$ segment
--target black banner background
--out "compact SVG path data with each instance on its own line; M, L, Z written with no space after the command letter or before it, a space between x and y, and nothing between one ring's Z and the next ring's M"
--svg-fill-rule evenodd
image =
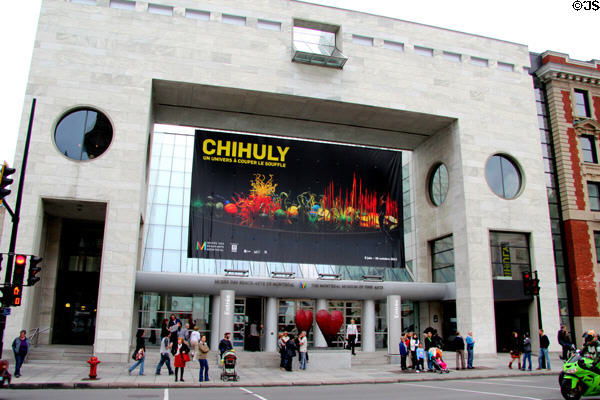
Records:
M188 257L259 261L388 267L404 267L404 243L402 209L402 152L394 151L242 134L197 130L195 137L190 206Z

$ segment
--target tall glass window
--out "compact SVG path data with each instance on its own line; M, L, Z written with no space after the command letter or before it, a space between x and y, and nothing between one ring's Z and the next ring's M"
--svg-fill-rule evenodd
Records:
M522 280L522 274L526 272L531 272L531 267L529 241L528 233L504 232L490 231L490 242L492 265L492 272L494 279L501 279Z
M550 129L550 122L548 117L547 106L544 93L542 88L536 87L534 91L535 93L542 152L545 169L545 177L550 215L557 285L557 291L561 324L566 325L571 332L569 304L567 289L567 275L565 266L566 258L562 244L562 218L560 210L560 196L557 187L557 180L555 167L555 161L552 143L552 135Z
M598 163L597 162L596 146L594 136L588 135L581 135L580 139L582 151L583 159L584 162L594 163Z
M357 347L362 346L361 324L362 306L362 301L328 301L328 311L337 310L341 312L344 318L344 323L341 328L338 337L333 342L333 346L342 347L344 343L345 331L346 327L353 318L358 328L359 333L356 344Z
M313 324L316 319L316 312L314 302L312 299L279 299L278 326L278 332L281 333L285 331L291 332L296 328L295 321L295 315L300 310L308 310L312 312L313 316ZM308 345L311 346L314 344L314 335L313 333L314 329L311 329L307 334Z
M455 282L454 250L453 249L453 236L451 235L430 242L432 266L432 282Z

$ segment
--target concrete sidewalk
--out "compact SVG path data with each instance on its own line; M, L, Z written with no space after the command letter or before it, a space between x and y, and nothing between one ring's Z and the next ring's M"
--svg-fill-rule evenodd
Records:
M291 372L281 371L277 366L266 368L238 368L239 382L221 382L220 377L220 370L214 367L209 370L210 382L198 382L199 366L197 362L189 362L184 375L185 382L174 382L174 376L169 376L164 366L160 376L155 375L156 363L145 363L145 376L139 376L139 367L129 377L127 369L129 365L112 363L100 364L98 371L99 380L91 381L87 380L89 369L86 363L68 362L49 364L31 362L23 365L20 378L13 378L11 388L137 388L174 387L289 386L294 385L324 385L388 383L411 381L487 378L494 377L512 377L526 375L545 375L558 374L562 369L562 363L555 354L551 358L552 370L536 370L538 359L534 357L534 371L524 372L517 369L508 369L507 365L510 358L509 354L501 354L496 357L475 357L474 369L457 371L453 367L448 374L430 373L401 372L399 366L389 364L361 366L338 370L322 369L311 369L310 363L305 371L296 370ZM454 353L446 356L449 366L454 367ZM11 369L15 367L12 361Z

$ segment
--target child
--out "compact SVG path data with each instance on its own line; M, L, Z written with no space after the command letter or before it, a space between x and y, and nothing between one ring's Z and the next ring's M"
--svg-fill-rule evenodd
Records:
M418 373L422 370L424 369L424 362L425 354L422 343L419 343L417 348L416 351L417 364L416 365L416 372Z

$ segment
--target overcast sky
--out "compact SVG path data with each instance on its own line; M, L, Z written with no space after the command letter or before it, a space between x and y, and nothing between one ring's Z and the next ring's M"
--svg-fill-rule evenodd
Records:
M575 0L511 0L495 1L449 0L409 1L401 0L321 0L312 2L397 18L520 43L529 45L530 51L539 52L551 50L567 53L573 58L583 60L600 59L600 47L598 43L600 20L600 11L586 10L575 11L573 7ZM0 15L0 54L4 55L0 67L0 118L3 127L0 133L0 162L5 159L12 165L15 146L23 107L29 109L31 104L23 105L23 101L41 0L2 0L2 11Z

